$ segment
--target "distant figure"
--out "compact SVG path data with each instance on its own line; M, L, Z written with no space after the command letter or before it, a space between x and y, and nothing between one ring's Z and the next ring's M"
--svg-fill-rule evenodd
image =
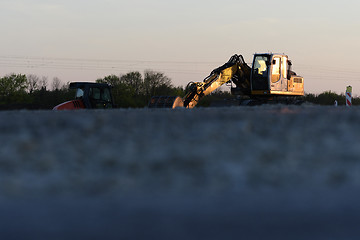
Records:
M334 102L334 106L337 107L338 105L338 103L336 99Z

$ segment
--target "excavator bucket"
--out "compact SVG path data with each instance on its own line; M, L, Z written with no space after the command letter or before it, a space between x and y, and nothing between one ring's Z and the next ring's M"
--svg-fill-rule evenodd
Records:
M171 108L184 107L184 102L182 98L178 96L153 96L150 100L149 104L148 105L149 108Z

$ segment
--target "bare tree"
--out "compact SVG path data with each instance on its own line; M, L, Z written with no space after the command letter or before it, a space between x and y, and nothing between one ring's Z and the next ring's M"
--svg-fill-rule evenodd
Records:
M70 82L66 82L66 84L63 84L61 88L61 90L68 90L70 85Z
M40 89L40 79L37 75L31 74L30 73L27 77L27 89L29 93L33 93L35 91Z
M52 89L53 91L58 90L61 88L61 80L59 78L55 77L53 79L52 85Z
M40 81L39 86L41 90L46 90L47 88L48 82L48 78L44 76L43 76Z

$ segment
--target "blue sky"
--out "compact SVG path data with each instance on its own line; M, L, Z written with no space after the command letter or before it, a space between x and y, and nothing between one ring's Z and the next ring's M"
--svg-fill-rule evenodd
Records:
M50 79L58 76L63 82L74 81L92 81L110 74L124 74L129 71L151 69L163 72L172 79L174 84L184 86L190 81L202 81L210 71L227 61L233 53L242 54L247 62L251 62L254 52L277 52L286 53L292 59L294 70L305 78L305 92L319 93L328 90L342 93L347 85L353 85L354 93L360 95L360 72L357 61L360 51L360 1L285 1L281 0L265 1L255 0L243 2L231 0L215 1L210 0L188 1L155 0L151 1L139 0L104 0L100 1L68 0L55 1L47 0L2 0L0 4L0 76L13 72L46 76Z

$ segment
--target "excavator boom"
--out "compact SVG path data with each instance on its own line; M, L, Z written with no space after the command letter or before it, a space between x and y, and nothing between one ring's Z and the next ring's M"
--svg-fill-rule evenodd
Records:
M186 89L186 93L181 102L178 98L159 96L152 97L150 101L149 108L160 106L166 106L161 103L165 101L167 102L167 107L173 107L171 108L182 107L191 108L195 107L201 98L210 94L223 85L231 81L235 83L241 82L243 90L250 91L250 84L249 80L251 71L251 69L245 62L241 55L233 55L228 62L212 71L209 76L205 78L202 82L191 82L187 85ZM173 104L168 104L172 99L174 100Z
M184 107L191 108L195 107L201 98L210 94L220 87L224 84L230 82L234 76L238 73L240 64L247 64L243 60L241 55L235 55L230 58L230 60L222 66L212 71L209 76L204 79L203 82L191 83L190 91L185 95L184 100Z

